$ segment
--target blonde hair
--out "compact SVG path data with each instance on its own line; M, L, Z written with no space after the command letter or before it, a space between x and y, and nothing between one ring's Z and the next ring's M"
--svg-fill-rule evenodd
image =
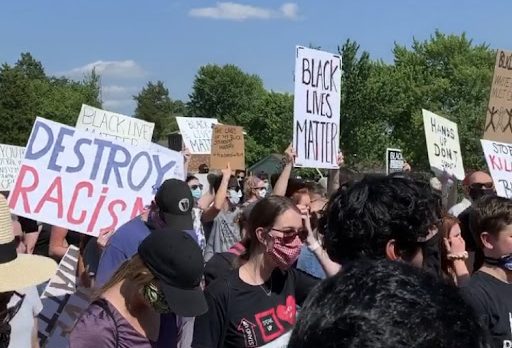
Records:
M145 285L149 283L155 279L154 275L152 274L138 254L136 254L130 259L121 264L121 265L113 275L100 289L98 295L99 296L120 282L124 280L129 280L135 283L135 284L140 290Z
M246 180L243 187L244 191L244 195L247 199L248 198L253 195L252 192L253 188L254 190L262 180L255 176L249 176Z

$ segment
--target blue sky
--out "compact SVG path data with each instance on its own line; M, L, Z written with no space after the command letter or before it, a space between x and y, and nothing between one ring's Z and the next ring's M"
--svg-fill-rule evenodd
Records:
M31 0L14 0L3 3L0 15L0 62L14 63L22 52L28 51L45 66L47 73L80 79L94 65L102 75L104 108L131 115L135 105L131 98L150 80L163 80L170 90L171 98L187 100L196 73L200 65L233 63L247 72L258 74L268 89L292 92L293 86L294 48L296 44L321 46L324 50L333 51L348 38L355 40L375 58L391 61L394 42L410 45L412 38L427 39L437 28L445 33L465 33L477 43L487 43L494 48L512 49L512 35L510 16L512 9L512 0L358 0L352 1L330 0L291 1L249 0L230 2L198 0L185 1L155 0L140 1L130 0Z

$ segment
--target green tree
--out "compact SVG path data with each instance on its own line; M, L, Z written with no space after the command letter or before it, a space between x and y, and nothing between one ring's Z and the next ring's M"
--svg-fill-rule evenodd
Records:
M24 146L31 131L35 118L39 116L59 122L74 126L82 103L86 103L95 106L101 107L101 101L99 95L99 77L94 72L83 80L79 82L45 75L43 65L28 53L22 53L20 58L13 67L3 63L0 69L0 122L3 126L4 131L0 133L0 143Z
M492 75L495 53L486 45L475 45L464 35L446 35L436 31L430 39L422 42L414 40L411 49L396 44L394 50L394 63L383 77L377 97L381 104L379 117L388 120L392 137L398 140L408 156L419 170L429 168L422 118L421 109L427 109L457 123L463 159L466 168L480 168L484 166L483 156L479 140L482 135Z
M222 66L214 65L207 65L201 67L195 78L190 96L189 111L190 116L216 118L223 123L235 125L244 126L252 120L240 116L244 113L252 114L255 107L259 101L266 93L261 78L256 75L245 74L241 69L233 65L226 65Z
M172 102L169 96L169 92L162 81L158 81L154 83L150 81L141 91L134 99L137 103L135 113L135 117L155 124L153 135L153 141L159 141L165 134L165 130L167 126L171 121L172 115Z

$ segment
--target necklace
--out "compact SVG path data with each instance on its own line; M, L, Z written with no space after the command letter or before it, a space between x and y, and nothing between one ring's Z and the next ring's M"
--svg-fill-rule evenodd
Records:
M266 290L264 286L260 284L259 287L260 285L260 287L264 292L267 296L268 297L270 297L272 292L272 276L270 279L270 286L267 292L267 290Z

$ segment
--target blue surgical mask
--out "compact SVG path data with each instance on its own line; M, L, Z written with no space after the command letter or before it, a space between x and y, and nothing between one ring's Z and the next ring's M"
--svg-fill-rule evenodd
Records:
M202 195L202 190L199 188L198 188L194 190L191 190L192 194L193 197L196 201L200 199Z
M497 266L507 271L512 271L512 254L509 254L498 259L487 257L484 258L484 261L489 264Z
M228 190L229 198L230 203L234 205L240 204L239 203L242 196L242 195L241 191L232 190Z

